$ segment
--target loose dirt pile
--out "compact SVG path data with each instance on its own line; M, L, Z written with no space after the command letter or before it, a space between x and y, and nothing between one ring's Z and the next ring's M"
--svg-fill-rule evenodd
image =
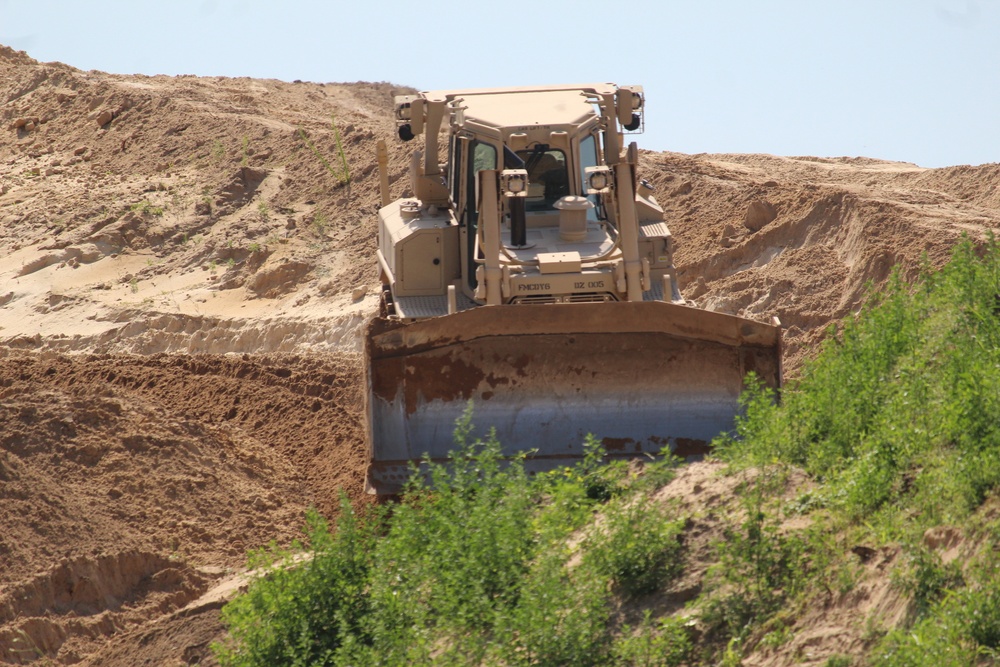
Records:
M0 517L0 646L4 660L52 655L71 662L94 651L110 637L177 610L206 592L214 580L243 566L247 550L275 541L286 544L299 535L306 507L312 505L328 516L336 511L340 489L363 503L364 448L360 417L359 371L356 357L232 356L201 355L99 356L0 352Z
M243 564L246 550L298 537L306 506L335 513L340 491L361 500L364 460L358 332L376 307L375 213L379 200L374 145L378 138L389 143L392 197L406 194L409 147L395 139L390 96L406 90L386 84L326 84L247 79L126 76L81 71L0 47L0 460L0 660L18 665L48 656L65 665L212 664L207 644L219 635L219 596L210 594ZM1000 226L1000 165L934 169L868 159L643 153L641 175L652 182L679 245L678 264L682 293L702 306L760 319L778 316L786 327L786 371L794 374L830 323L858 309L868 285L881 285L896 264L909 276L924 262L940 265L963 232L977 238Z

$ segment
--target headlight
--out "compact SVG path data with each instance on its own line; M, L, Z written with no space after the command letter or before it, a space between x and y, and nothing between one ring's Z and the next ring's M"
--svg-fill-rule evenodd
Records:
M418 97L411 95L394 96L395 115L397 120L402 121L407 121L411 120L411 103Z
M585 167L585 174L587 182L587 194L604 194L610 191L611 183L611 177L610 168L604 165Z
M506 169L500 172L500 188L504 195L510 197L523 197L527 196L527 187L528 183L527 172L525 169Z

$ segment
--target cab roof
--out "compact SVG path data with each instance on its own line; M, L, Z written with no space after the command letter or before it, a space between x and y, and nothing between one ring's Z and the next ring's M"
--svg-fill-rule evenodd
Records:
M613 84L583 84L579 85L480 89L460 91L432 91L421 94L426 98L459 101L459 106L464 108L464 118L481 124L498 128L531 127L543 125L564 125L577 126L596 115L592 96L596 93L612 93L618 88Z

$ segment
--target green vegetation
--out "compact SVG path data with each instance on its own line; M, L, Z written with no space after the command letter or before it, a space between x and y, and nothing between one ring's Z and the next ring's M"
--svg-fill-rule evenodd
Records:
M633 503L629 490L635 480L623 466L598 471L601 454L595 442L588 442L588 461L582 468L529 477L520 459L504 466L496 440L466 444L471 428L469 414L456 429L457 455L452 470L428 463L431 487L417 474L399 504L361 513L344 502L333 533L316 514L309 515L309 558L297 564L294 553L272 549L255 555L254 565L267 565L268 573L224 609L224 618L231 629L232 642L216 650L223 665L571 664L576 665L677 665L689 652L690 642L680 625L645 619L636 632L615 636L609 601L615 589L630 598L665 582L676 573L682 522ZM653 465L658 479L667 480L670 461ZM636 661L652 647L657 647L657 660ZM595 510L604 518L599 524L588 524ZM660 648L674 657L661 658Z
M328 219L325 213L321 211L316 211L314 214L310 225L316 235L322 238L326 236L326 231L328 223Z
M226 150L221 140L215 139L212 144L211 151L212 162L220 162L225 156Z
M339 162L339 167L335 168L322 154L307 134L303 128L299 127L297 132L302 141L306 146L320 161L324 167L336 180L338 185L345 185L350 186L351 180L350 170L342 142L340 131L336 124L335 116L331 114L331 125L334 137L335 147Z
M260 200L258 203L257 210L258 218L261 222L266 223L270 220L270 209L268 203L264 200Z
M864 312L831 332L817 357L776 406L769 391L754 382L743 398L746 414L738 421L737 436L717 442L720 454L736 465L760 470L799 468L821 483L806 501L816 518L823 517L826 531L838 526L877 544L899 544L904 551L893 581L911 600L910 627L892 629L875 652L874 665L972 665L985 654L995 658L1000 636L1000 583L996 576L1000 562L995 553L1000 524L976 514L1000 484L1000 246L993 240L978 249L967 238L955 249L952 260L940 273L925 271L912 287L905 284L897 272ZM979 536L980 546L967 560L946 563L923 543L926 530L939 526L959 526L966 537Z
M943 271L926 271L910 286L896 273L861 313L832 329L819 353L776 402L772 392L751 377L734 434L717 439L715 452L727 462L736 494L716 522L723 527L715 544L700 547L712 562L687 605L671 602L674 587L688 580L687 528L705 521L697 506L686 515L671 503L652 500L652 494L675 474L671 460L647 465L641 475L621 463L605 465L596 439L588 439L582 465L531 477L519 459L505 466L494 438L469 444L471 412L456 427L456 460L451 468L424 463L430 482L416 475L398 503L361 511L344 502L334 530L310 513L308 551L269 549L253 556L266 573L223 610L232 637L216 651L223 665L740 665L746 654L792 647L803 615L844 599L877 569L865 563L883 553L894 595L909 603L900 623L873 613L856 618L855 639L865 643L865 655L824 655L828 667L855 665L898 667L995 665L1000 659L1000 245L992 240L978 248L966 239ZM931 529L958 536L959 558L935 541Z
M801 380L783 395L781 407L774 406L767 392L757 385L743 398L748 414L739 424L739 437L720 444L725 457L742 464L759 465L777 461L798 466L825 484L817 501L859 520L878 523L890 538L904 539L931 526L961 520L980 505L1000 480L1000 269L1000 248L992 242L979 255L967 240L957 248L952 262L940 273L927 273L910 289L896 273L865 314L832 331L817 358L809 364ZM901 503L921 516L918 523L904 519L899 513Z
M772 467L762 470L756 478L743 484L738 488L742 519L727 528L722 539L716 546L717 562L709 573L707 593L703 596L702 617L710 634L729 643L729 652L738 654L742 644L758 630L758 626L776 614L788 601L804 591L814 575L817 565L826 555L826 549L820 538L809 533L788 533L780 528L786 516L779 500L787 479ZM779 623L764 636L764 643L780 644L785 637L784 628Z
M142 215L148 214L156 216L162 216L165 209L161 206L154 205L147 200L143 200L143 201L130 205L129 209L132 211Z
M994 571L992 579L978 587L951 592L939 601L914 627L894 630L885 638L875 655L874 664L889 667L907 667L925 665L939 665L945 667L962 667L970 665L996 664L1000 657L1000 583Z

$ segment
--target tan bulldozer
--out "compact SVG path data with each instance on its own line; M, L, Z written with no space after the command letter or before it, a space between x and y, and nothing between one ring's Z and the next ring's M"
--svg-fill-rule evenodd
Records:
M597 437L610 457L654 456L669 450L681 456L702 453L713 437L733 427L745 375L752 371L774 389L781 383L781 334L778 322L764 323L691 307L680 296L673 264L674 242L650 185L637 177L638 151L634 142L625 147L624 136L642 129L645 95L642 87L588 84L426 92L394 99L399 138L424 137L423 150L414 152L410 172L413 196L389 202L385 144L378 145L382 188L377 254L383 284L382 310L365 335L368 391L366 409L370 442L369 490L380 495L398 494L411 472L411 464L426 459L446 461L452 448L455 424L472 401L478 436L493 428L506 456L527 451L526 468L531 472L574 463L582 457L587 434Z

